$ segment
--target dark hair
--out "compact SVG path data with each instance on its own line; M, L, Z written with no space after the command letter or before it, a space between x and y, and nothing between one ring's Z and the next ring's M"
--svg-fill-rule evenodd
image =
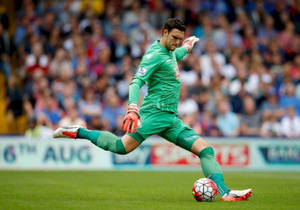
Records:
M162 31L164 31L164 29L167 29L169 33L172 29L177 29L181 31L185 32L186 28L185 24L179 19L175 18L168 18L163 27Z

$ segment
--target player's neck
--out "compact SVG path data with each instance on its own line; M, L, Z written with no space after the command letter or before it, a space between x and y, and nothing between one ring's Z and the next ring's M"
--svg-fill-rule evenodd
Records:
M166 43L164 38L162 37L161 41L160 39L160 44L168 51L170 50L166 47Z
M164 47L166 48L166 46L164 38L162 37L160 41L160 44Z

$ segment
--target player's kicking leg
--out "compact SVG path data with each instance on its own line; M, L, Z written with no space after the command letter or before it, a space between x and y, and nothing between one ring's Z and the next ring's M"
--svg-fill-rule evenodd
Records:
M248 189L244 190L230 190L229 193L228 193L223 196L222 196L221 200L224 201L237 201L248 200L249 196L250 198L252 194L252 189Z
M80 126L65 126L67 127L63 127L57 128L54 132L53 137L56 138L64 138L83 139L87 139L97 146L105 150L111 151L111 152L119 154L126 154L130 152L136 148L138 145L139 147L139 142L137 141L132 137L128 135L125 135L121 138L118 137L111 133L106 131L90 130L83 128Z
M78 125L74 126L70 126L60 127L55 130L53 134L53 137L56 138L73 138L75 139L77 137L78 129L82 127L81 126L77 126Z
M216 160L215 159L214 152L213 148L208 145L206 141L205 142L202 138L198 138L193 144L191 150L193 153L198 155L200 159L203 172L205 176L211 179L216 183L218 187L218 191L221 196L221 200L224 201L237 201L248 200L252 193L252 189L240 190L231 190L225 185L222 172L220 167Z

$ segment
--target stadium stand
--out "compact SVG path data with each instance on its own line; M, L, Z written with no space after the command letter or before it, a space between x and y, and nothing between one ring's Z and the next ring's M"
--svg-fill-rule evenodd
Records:
M0 133L13 134L24 134L27 120L34 118L38 123L53 129L63 122L85 122L88 128L109 130L121 134L120 124L126 105L128 93L128 86L145 50L152 42L160 37L162 24L169 17L180 17L187 25L186 36L195 35L201 39L193 51L180 64L182 84L186 95L181 98L179 114L185 122L202 135L231 136L300 137L298 133L293 131L299 120L300 108L300 55L299 0L285 1L224 0L212 1L155 0L141 1L131 0L123 1L119 0L105 1L73 0L57 1L25 0L5 1L0 10L1 22L1 50L1 69L3 73L0 79L0 118L1 122ZM218 103L229 102L228 113L238 117L238 128L231 132L223 132L218 125L224 125L224 117L218 110ZM280 130L284 123L291 125L284 131ZM250 101L254 101L253 108L244 106ZM117 101L111 102L109 97L113 97ZM144 88L141 95L147 94ZM95 115L88 110L94 110Z

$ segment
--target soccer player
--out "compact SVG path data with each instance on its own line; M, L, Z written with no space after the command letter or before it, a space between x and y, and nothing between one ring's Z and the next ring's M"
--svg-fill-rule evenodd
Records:
M136 73L129 87L129 94L128 109L122 126L126 134L120 138L111 133L106 131L89 130L79 126L61 127L54 132L54 138L62 137L87 139L97 146L105 150L120 154L126 154L132 151L151 135L156 134L177 145L197 155L200 159L203 172L205 176L213 180L216 184L222 201L232 201L247 200L251 195L253 189L239 190L231 190L225 185L222 172L219 165L215 159L213 148L190 127L184 124L178 117L177 108L179 99L181 82L180 79L180 72L177 65L177 61L183 58L187 53L191 52L194 45L199 39L194 36L188 38L183 41L185 30L185 26L181 20L174 18L170 18L165 23L163 27L161 39L154 42L145 53L143 57ZM138 104L140 89L145 83L148 87L148 93L143 100L140 110Z

